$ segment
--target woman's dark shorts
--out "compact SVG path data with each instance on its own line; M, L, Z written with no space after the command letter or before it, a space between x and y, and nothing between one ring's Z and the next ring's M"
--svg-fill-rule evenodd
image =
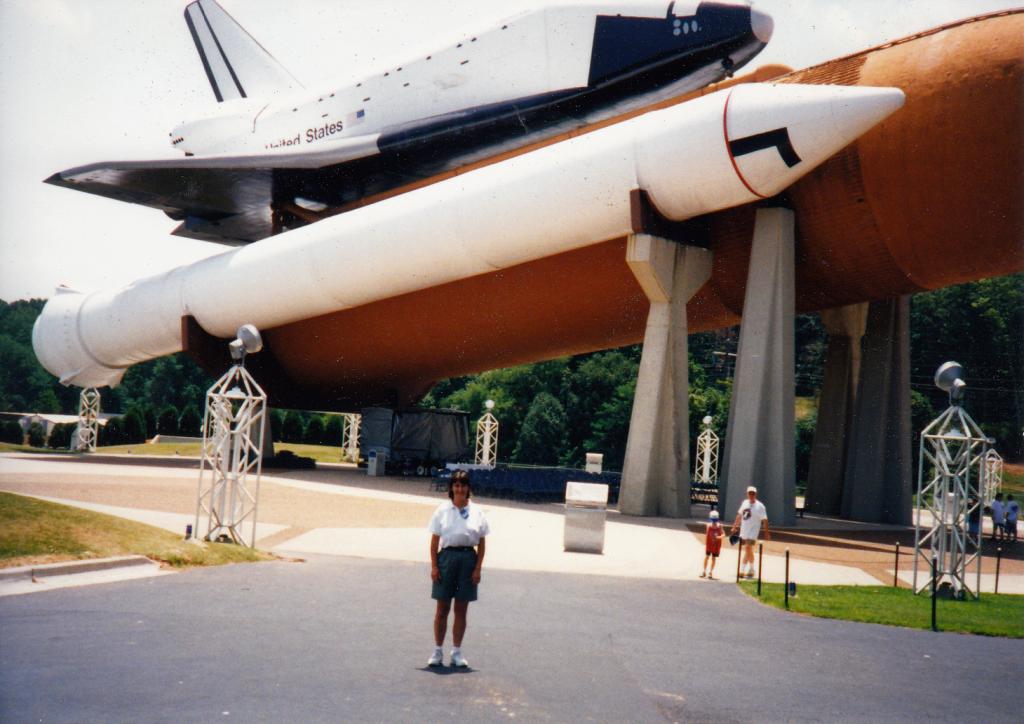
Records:
M461 601L477 601L477 585L472 582L472 575L476 565L477 557L476 551L472 548L445 548L438 553L438 566L440 573L440 581L432 582L432 598L438 600L455 599Z

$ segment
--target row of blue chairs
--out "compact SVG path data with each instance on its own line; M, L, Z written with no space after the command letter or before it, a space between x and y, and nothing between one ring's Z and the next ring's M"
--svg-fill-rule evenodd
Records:
M617 473L590 473L570 468L512 468L500 466L492 470L474 470L470 473L474 495L534 502L557 502L564 501L566 483L570 481L604 483L609 485L609 503L617 502L621 475ZM445 471L438 476L440 482L445 484L451 471Z

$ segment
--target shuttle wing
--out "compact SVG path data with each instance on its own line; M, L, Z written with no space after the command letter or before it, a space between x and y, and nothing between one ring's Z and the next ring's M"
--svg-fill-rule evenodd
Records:
M328 149L267 154L193 157L179 159L100 162L62 171L46 179L48 183L162 210L173 219L184 222L174 231L176 235L225 243L245 243L259 240L272 235L271 204L279 187L274 181L285 170L295 173L318 170L379 153L375 134L341 140Z

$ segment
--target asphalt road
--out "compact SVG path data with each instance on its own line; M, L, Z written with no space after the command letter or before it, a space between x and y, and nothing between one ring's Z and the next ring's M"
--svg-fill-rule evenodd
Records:
M701 721L1021 721L1020 675L1024 668L1024 642L921 631L800 617L761 606L727 583L666 581L486 570L479 602L472 605L464 650L472 668L465 672L424 667L432 645L428 571L422 564L317 556L304 563L279 562L195 570L176 575L0 599L0 720L6 722L283 721L597 721L620 722Z

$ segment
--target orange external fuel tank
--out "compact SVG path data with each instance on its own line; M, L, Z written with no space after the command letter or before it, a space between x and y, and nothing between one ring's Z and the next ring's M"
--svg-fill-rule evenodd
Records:
M966 20L776 78L780 82L898 87L906 93L906 106L790 188L784 200L796 214L796 306L799 313L897 296L1024 270L1024 9ZM625 238L617 238L579 250L264 331L267 350L252 361L276 406L353 411L370 403L407 404L415 401L438 379L532 361L631 344L642 340L649 303L625 262ZM714 260L712 277L687 306L691 332L738 324L742 309L755 204L708 216ZM185 349L209 368L222 369L219 348L186 320ZM766 69L754 75L759 81L778 72Z

